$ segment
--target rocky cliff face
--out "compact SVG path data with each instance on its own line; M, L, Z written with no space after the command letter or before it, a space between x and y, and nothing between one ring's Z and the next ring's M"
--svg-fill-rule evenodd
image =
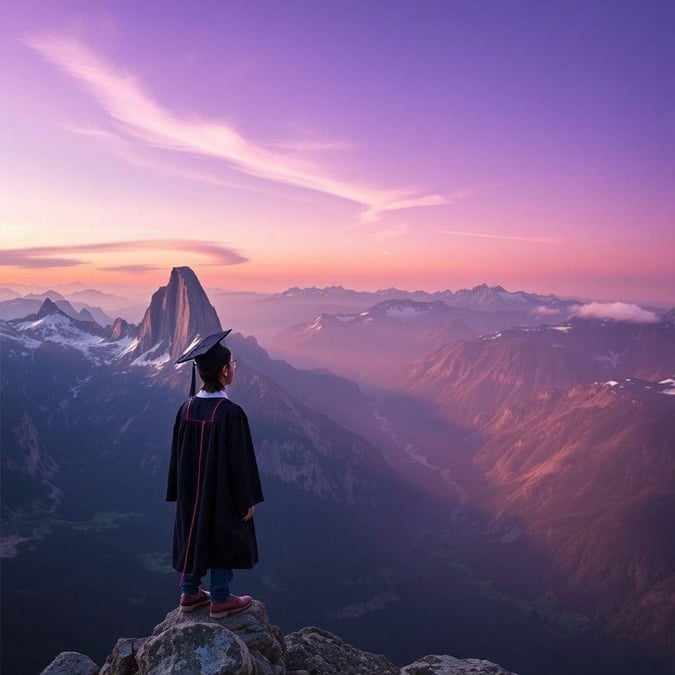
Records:
M159 289L153 294L150 305L146 311L139 329L138 343L133 353L133 357L140 357L146 360L153 360L167 353L172 360L180 356L197 335L203 337L222 330L217 314L195 274L189 267L177 267L172 269L168 285Z
M133 336L138 328L137 326L130 324L125 320L119 317L114 320L114 321L109 330L106 328L106 334L111 341L117 341L129 336Z
M62 652L42 671L41 675L193 675L203 673L218 675L470 675L514 675L497 664L479 659L458 659L445 655L431 655L400 668L381 655L358 650L329 632L315 627L306 627L285 637L276 626L270 624L265 606L256 600L247 611L224 619L211 619L207 607L187 614L174 609L148 638L120 638L101 669L88 656L75 652Z

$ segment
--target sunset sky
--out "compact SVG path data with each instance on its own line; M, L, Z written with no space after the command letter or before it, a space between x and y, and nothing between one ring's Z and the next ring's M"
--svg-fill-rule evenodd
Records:
M88 287L151 290L166 282L171 266L191 265L206 287L277 292L291 286L343 285L351 288L456 289L483 283L566 296L675 305L675 3L668 1L397 1L171 2L29 1L0 3L0 285L31 284L48 288L80 281Z

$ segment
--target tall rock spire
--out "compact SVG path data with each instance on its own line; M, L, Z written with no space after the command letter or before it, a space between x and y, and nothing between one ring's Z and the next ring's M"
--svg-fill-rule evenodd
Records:
M159 357L168 352L172 360L181 355L196 336L204 337L222 330L220 321L196 275L189 267L176 267L172 269L168 285L160 288L153 295L139 329L138 345L134 351L135 358L144 355L147 360Z

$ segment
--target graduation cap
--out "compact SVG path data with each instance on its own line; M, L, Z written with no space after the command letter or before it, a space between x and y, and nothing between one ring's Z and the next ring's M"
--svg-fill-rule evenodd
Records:
M208 369L219 366L221 362L225 363L225 358L228 352L220 343L231 331L230 329L206 337L178 358L175 363L178 364L193 360L190 394L191 397L195 395L195 362L201 368Z

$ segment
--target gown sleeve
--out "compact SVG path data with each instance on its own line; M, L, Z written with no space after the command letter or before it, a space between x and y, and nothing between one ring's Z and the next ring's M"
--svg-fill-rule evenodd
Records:
M263 501L263 496L254 449L247 417L242 409L238 408L232 417L229 429L228 440L228 466L231 483L230 487L237 510L241 515L245 514L249 507Z
M178 453L179 431L181 424L183 407L181 406L177 413L173 429L172 438L171 454L169 468L165 501L169 502L173 502L177 501L177 469Z

